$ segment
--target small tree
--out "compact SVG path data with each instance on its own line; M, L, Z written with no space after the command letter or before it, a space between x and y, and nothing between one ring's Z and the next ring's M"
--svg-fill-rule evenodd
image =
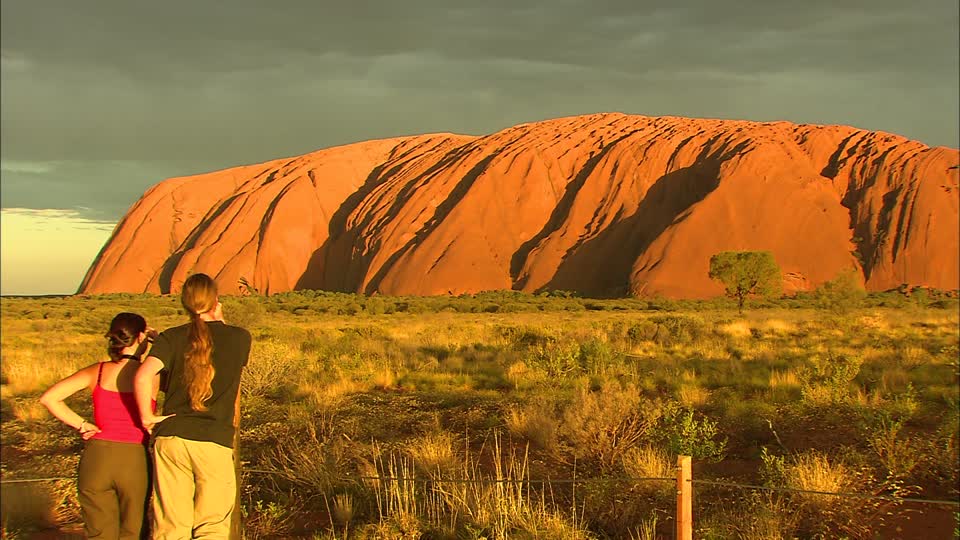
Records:
M840 272L837 276L818 287L815 292L815 297L818 307L838 313L844 313L851 309L859 307L867 295L863 287L857 271L852 269Z
M781 272L771 252L735 252L729 251L718 253L711 257L710 262L709 277L722 283L725 287L725 293L728 297L736 299L738 303L738 309L741 314L746 297L750 295L759 295L763 296L772 295L780 292L782 285L782 279Z

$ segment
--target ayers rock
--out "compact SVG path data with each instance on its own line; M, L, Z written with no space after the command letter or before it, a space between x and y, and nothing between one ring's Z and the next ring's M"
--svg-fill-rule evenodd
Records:
M188 273L201 271L216 277L224 293L237 293L241 277L263 293L308 289L403 295L461 294L490 290L574 290L586 296L651 295L692 298L719 295L722 288L707 277L710 255L725 250L771 250L783 271L787 290L806 290L854 268L870 290L886 290L903 284L959 289L958 149L932 147L891 134L838 126L597 114L520 125L483 137L437 134L370 141L316 151L307 155L164 181L149 189L124 217L86 275L79 293L176 292Z

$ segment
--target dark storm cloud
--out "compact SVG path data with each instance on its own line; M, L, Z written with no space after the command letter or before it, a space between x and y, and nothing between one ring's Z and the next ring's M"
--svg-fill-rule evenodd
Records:
M70 208L78 210L84 217L96 220L117 220L144 192L146 187L171 174L172 169L168 164L147 162L96 161L26 162L5 159L0 170L2 174L2 200L4 208Z
M358 140L435 131L483 134L524 121L601 111L845 124L897 133L933 144L957 146L958 5L940 0L855 2L691 2L567 0L528 2L497 0L457 5L438 0L350 3L231 1L171 2L10 1L2 3L2 160L45 170L37 172L3 170L3 205L86 206L116 215L149 185L167 176L198 172L285 156Z
M677 54L686 64L753 70L769 68L806 60L827 70L911 71L930 64L956 70L957 5L939 0L908 3L892 1L864 2L697 2L678 7L669 2L562 1L523 3L499 0L455 7L438 0L427 1L359 3L284 2L273 4L259 1L130 3L102 2L7 2L3 24L4 44L17 44L44 61L81 65L93 64L148 80L166 79L174 74L208 74L270 67L285 56L338 53L369 58L399 52L437 52L462 61L490 58L510 58L591 65L636 59L658 66L675 66ZM748 59L732 53L745 51L758 53Z

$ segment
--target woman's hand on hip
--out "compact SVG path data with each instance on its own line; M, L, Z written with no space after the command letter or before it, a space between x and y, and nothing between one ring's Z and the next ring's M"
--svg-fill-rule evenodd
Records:
M84 441L89 440L97 434L101 432L98 426L94 424L89 422L83 421L79 429L78 430L81 436Z
M171 417L176 416L176 414L164 415L157 415L153 414L148 416L142 417L142 424L144 428L149 432L147 433L152 433L155 426L159 423Z

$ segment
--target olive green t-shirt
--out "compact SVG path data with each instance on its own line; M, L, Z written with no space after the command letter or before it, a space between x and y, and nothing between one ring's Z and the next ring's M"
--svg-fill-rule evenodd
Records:
M215 373L212 383L212 396L204 402L207 411L194 411L190 405L189 395L183 378L185 354L189 349L188 336L189 324L167 329L157 337L149 354L163 362L166 382L165 396L162 415L176 415L157 424L154 430L155 436L175 436L190 440L212 442L228 447L233 447L234 428L233 423L235 401L239 391L242 369L247 364L252 340L247 330L218 321L206 323L210 329L213 345L211 360Z

